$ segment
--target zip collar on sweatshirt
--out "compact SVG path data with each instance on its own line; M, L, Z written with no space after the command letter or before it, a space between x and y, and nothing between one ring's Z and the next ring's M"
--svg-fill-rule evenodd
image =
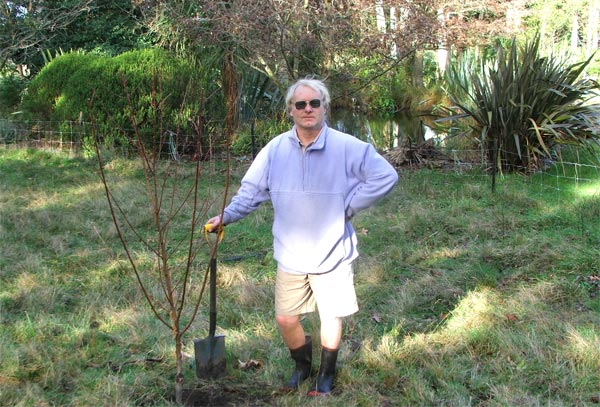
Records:
M294 140L303 151L309 150L316 150L323 149L325 144L325 140L329 129L325 121L321 130L313 142L306 146L302 145L302 144L297 134L297 128L295 124L292 128L289 138Z

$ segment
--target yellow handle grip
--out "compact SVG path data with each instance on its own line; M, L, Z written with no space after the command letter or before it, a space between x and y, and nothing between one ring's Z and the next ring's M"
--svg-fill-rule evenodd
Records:
M223 238L224 236L224 226L221 224L218 225L216 230L211 232L212 227L212 223L208 223L204 225L205 238L208 243L209 239L209 236L208 238L209 233L217 233L218 237L217 238L219 243Z

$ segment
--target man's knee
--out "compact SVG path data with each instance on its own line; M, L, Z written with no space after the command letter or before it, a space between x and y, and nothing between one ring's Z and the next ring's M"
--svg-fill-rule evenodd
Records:
M284 329L289 328L295 327L296 326L300 323L300 319L299 316L294 316L276 315L276 321L280 328Z

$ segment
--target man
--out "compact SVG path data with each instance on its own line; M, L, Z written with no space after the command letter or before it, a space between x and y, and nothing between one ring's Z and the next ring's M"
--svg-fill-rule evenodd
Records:
M260 152L243 178L240 188L224 211L223 220L218 215L209 220L213 230L243 218L256 209L261 203L271 199L274 211L273 235L274 239L274 257L278 264L275 289L276 320L283 338L296 365L294 372L284 388L288 390L295 389L310 375L312 366L312 343L310 337L305 335L301 320L302 315L318 309L320 319L321 359L315 387L308 395L313 396L330 393L333 389L338 351L342 334L342 319L358 311L353 279L352 263L358 256L356 235L350 221L356 213L371 206L390 191L398 179L397 172L371 145L327 126L325 119L330 100L329 92L322 81L314 79L303 79L290 86L286 96L286 106L294 124L291 130L274 138Z

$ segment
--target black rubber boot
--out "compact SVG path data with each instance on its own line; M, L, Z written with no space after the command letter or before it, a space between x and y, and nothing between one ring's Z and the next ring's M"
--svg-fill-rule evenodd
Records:
M326 395L330 394L334 387L334 383L336 372L336 366L338 351L338 349L333 350L331 349L323 348L321 354L321 360L316 385L316 389L309 392L307 396L313 396Z
M312 341L310 336L305 336L305 345L296 349L290 349L290 354L296 365L291 377L288 382L284 385L282 390L287 391L296 390L304 380L310 376L312 365Z

